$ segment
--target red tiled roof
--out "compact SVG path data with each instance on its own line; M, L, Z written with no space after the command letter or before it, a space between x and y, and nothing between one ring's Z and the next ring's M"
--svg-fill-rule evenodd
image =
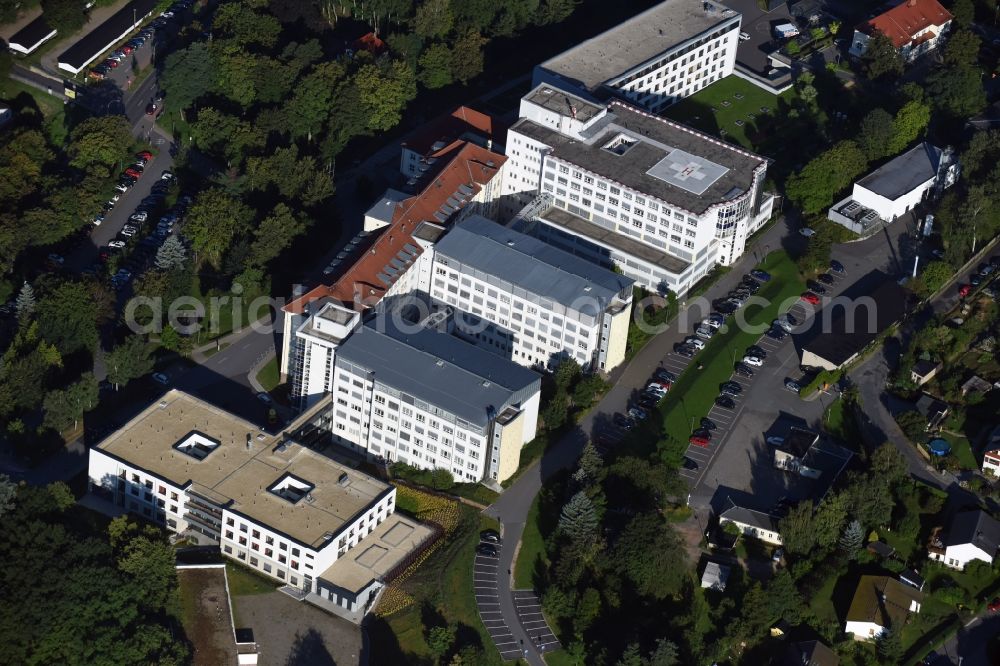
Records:
M495 176L506 161L506 157L464 141L457 141L434 153L446 164L433 178L421 193L401 201L394 210L391 224L384 228L374 242L336 282L330 285L320 285L285 306L284 311L291 313L301 313L306 304L324 298L331 298L360 311L378 302L389 288L378 276L385 273L385 267L402 252L407 266L422 253L412 234L423 221L442 225L447 221L435 217L464 184L472 192L445 214L449 217L472 198Z
M429 153L436 142L449 144L468 133L479 135L487 139L504 136L505 128L501 126L490 116L465 106L460 106L449 115L440 117L424 126L421 130L415 133L402 143L403 146L422 155Z
M936 0L907 0L901 4L871 19L858 29L871 35L874 30L882 32L889 38L897 49L911 42L916 34L931 26L942 26L954 17Z
M356 39L353 44L354 50L365 50L377 55L386 49L386 43L382 40L372 31Z

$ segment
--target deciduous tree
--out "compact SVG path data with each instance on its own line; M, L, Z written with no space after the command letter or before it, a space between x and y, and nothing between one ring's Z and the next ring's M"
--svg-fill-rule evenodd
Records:
M59 389L49 392L46 396L43 404L45 415L43 424L57 431L63 431L71 426L76 427L85 412L95 408L98 402L98 384L92 373L85 373L81 378L63 390Z
M794 174L790 177L786 188L788 196L808 215L818 214L833 204L835 196L849 186L855 177L867 167L867 160L859 147L852 141L842 141L809 162L799 174Z
M900 153L907 149L911 144L924 134L929 123L931 114L929 106L920 102L912 101L906 103L897 113L893 121L893 134L889 146L888 154Z
M113 383L117 389L127 384L132 380L144 376L152 371L154 364L150 349L143 337L138 335L133 335L128 337L108 354L105 360L109 381Z
M880 107L869 112L862 120L857 140L859 146L869 161L877 160L890 154L892 142L895 132L893 116Z
M445 36L450 32L454 23L454 16L452 12L450 0L425 0L417 8L413 24L414 31L421 37L427 39Z
M483 72L484 65L483 48L487 41L479 32L470 29L463 32L455 42L452 52L452 61L451 70L455 79L463 83L467 83Z
M676 533L657 513L645 513L638 515L628 523L613 548L611 555L613 566L633 583L640 594L659 599L678 594L687 575L687 555Z
M362 106L367 113L367 125L370 130L383 131L393 128L399 121L403 110L416 93L416 83L413 71L402 61L392 61L389 65L383 66L368 64L361 67L355 75L354 81Z
M217 266L237 235L245 233L253 218L253 211L241 201L219 189L209 189L201 192L190 207L183 232L186 237L190 238L199 260Z
M437 89L451 84L453 80L452 69L452 52L445 44L436 43L428 47L419 58L419 80L427 89Z
M133 141L129 126L123 116L101 116L85 119L72 131L67 152L70 158L71 165L84 170L98 169L106 174L110 174L125 162L129 155L129 150Z
M904 64L903 59L889 38L882 31L875 30L869 41L866 49L861 59L864 72L867 77L872 80L895 78L903 74Z

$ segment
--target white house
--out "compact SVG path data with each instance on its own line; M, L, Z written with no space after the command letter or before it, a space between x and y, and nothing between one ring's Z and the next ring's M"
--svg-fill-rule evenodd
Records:
M731 523L739 528L742 534L776 546L782 545L782 540L779 528L780 517L771 514L739 506L730 497L728 508L719 515L719 523L721 527Z
M518 217L513 227L604 265L612 265L653 293L669 290L680 296L717 264L729 265L743 254L747 238L771 217L774 197L762 191L768 160L735 146L615 100L605 106L542 84L522 98L518 120L507 133L507 160L502 215Z
M990 474L995 477L1000 476L1000 425L993 429L987 443L984 448L984 456L982 466L982 471Z
M531 237L478 216L472 216L445 233L433 246L433 273L424 289L436 302L453 306L456 335L524 366L553 368L564 358L574 359L586 370L609 371L624 362L631 310L633 280Z
M592 99L616 95L650 111L657 112L733 73L742 15L715 0L665 0L630 19L536 66L533 75L533 85L546 84Z
M992 565L1000 544L1000 522L982 510L958 512L947 527L943 539L939 535L933 536L927 552L931 559L942 562L949 567L961 570L969 563L976 560Z
M860 579L846 617L845 633L852 634L855 640L875 640L885 629L901 630L909 613L919 613L924 595L918 590L887 576L863 575Z
M958 178L958 165L950 149L943 150L925 142L896 157L855 183L851 196L840 201L829 210L828 218L858 233L863 233L879 222L889 223L909 212L935 192L951 186Z
M395 515L395 487L344 466L301 445L285 433L275 435L178 390L172 390L90 450L88 473L90 490L93 494L203 546L219 546L222 554L309 595L317 595L358 619L370 608L387 575L430 535L430 530L416 522ZM368 560L367 574L359 574L355 560L374 548L385 553L377 562ZM300 424L291 424L288 432L294 432Z
M951 26L952 16L937 0L905 0L898 5L860 25L854 32L849 53L855 57L862 57L867 50L870 39L877 31L886 35L905 60L910 61L938 47Z

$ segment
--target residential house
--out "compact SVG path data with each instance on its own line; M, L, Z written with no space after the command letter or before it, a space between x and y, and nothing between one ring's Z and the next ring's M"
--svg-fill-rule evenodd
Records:
M910 61L938 47L942 42L943 36L949 31L953 17L937 0L904 0L902 3L877 16L870 19L855 29L849 54L857 58L863 56L873 35L877 32L883 33L891 42L905 60Z
M931 431L937 429L948 415L950 411L948 404L941 400L934 397L927 393L923 393L916 403L916 408L918 412L924 416L927 421L926 430Z
M905 623L910 613L919 613L924 595L920 591L897 580L886 576L864 575L860 579L846 617L845 633L852 634L855 640L873 640L888 628L898 632Z
M1000 544L1000 522L981 509L956 513L949 524L945 529L938 528L932 534L928 549L929 557L955 569L963 569L972 561L977 560L992 565Z
M792 472L811 479L818 479L827 472L834 477L842 470L852 456L851 452L835 444L821 439L818 433L800 427L792 427L781 443L773 446L775 467L783 470Z
M831 648L817 640L793 642L785 652L784 659L781 663L782 666L839 666L839 657Z
M984 454L982 466L982 471L996 477L1000 476L1000 425L998 425L991 433L989 438L984 448Z
M701 588L710 589L717 591L724 591L731 571L730 567L725 565L721 565L715 562L708 562L703 573L701 580Z
M974 375L964 382L961 387L961 395L965 396L972 392L976 392L980 394L986 394L994 388L992 384L977 375Z
M829 219L859 234L865 233L881 222L889 223L911 211L933 193L954 184L958 176L958 164L950 148L944 150L924 142L894 158L854 184L852 194L834 205L828 212Z
M926 359L920 359L912 366L910 378L912 382L920 386L924 385L934 377L942 366L941 363Z
M775 515L737 505L730 497L728 508L719 515L719 523L722 528L729 523L736 526L744 536L751 537L772 545L778 546L782 545L779 524L780 518Z

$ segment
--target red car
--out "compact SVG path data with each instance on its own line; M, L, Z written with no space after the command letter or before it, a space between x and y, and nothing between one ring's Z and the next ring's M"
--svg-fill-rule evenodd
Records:
M140 178L142 174L142 173L130 167L130 168L126 169L124 173L135 178Z
M143 151L136 153L136 157L141 159L150 160L153 156L151 152L147 151Z
M804 301L814 305L819 304L820 300L819 296L814 293L810 291L802 293L800 298Z
M961 298L965 298L970 294L972 289L971 285L968 284L964 284L959 287L958 293Z
M995 597L988 605L988 611L995 613L1000 611L1000 597Z
M704 437L692 436L689 440L690 444L706 448L709 446L709 439Z
M126 45L122 45L121 49L126 55L131 54L134 50L132 46Z

